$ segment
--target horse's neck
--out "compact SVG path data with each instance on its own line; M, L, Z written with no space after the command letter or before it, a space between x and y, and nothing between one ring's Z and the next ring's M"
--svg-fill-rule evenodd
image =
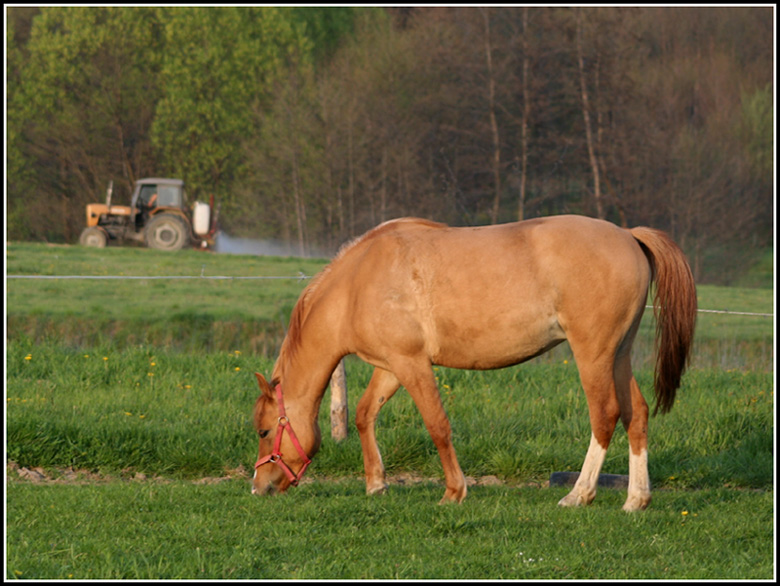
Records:
M316 418L319 406L333 371L345 353L340 351L334 341L336 334L335 325L310 314L303 324L294 347L287 343L283 344L283 349L275 366L273 376L280 380L285 397L302 407L311 406L313 411L310 415Z
M293 419L303 418L312 422L316 421L319 413L319 408L333 371L338 363L337 359L336 362L328 361L321 361L311 365L290 364L290 369L284 372L281 384L288 415Z

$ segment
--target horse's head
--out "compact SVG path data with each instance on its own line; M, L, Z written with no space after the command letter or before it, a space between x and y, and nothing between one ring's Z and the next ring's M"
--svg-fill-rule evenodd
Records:
M252 494L265 494L275 492L284 492L291 484L296 485L310 462L310 458L318 451L320 444L320 431L315 417L304 418L295 405L285 405L281 384L274 380L270 385L261 374L255 372L261 391L254 408L254 424L259 436L258 460L255 466Z

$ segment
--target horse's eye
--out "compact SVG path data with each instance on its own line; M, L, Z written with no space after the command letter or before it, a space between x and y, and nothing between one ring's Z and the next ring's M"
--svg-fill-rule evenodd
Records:
M259 437L262 439L266 438L268 435L270 430L259 430L258 433Z

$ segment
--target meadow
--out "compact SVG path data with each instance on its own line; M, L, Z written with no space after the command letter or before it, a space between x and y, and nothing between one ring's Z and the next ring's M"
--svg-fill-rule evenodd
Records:
M620 510L626 491L602 489L592 506L580 510L560 509L556 503L568 489L546 484L552 471L579 470L590 436L586 404L574 364L565 346L521 366L490 372L435 370L462 468L474 481L462 506L437 506L443 490L439 457L409 396L399 392L380 414L377 434L388 474L399 479L383 497L365 497L359 441L352 420L347 440L335 442L328 435L328 408L319 415L325 438L303 484L280 497L258 498L249 494L249 478L257 447L250 413L258 391L252 372L270 373L289 312L306 282L298 275L313 275L327 261L209 254L193 251L170 254L135 248L98 251L78 247L8 244L7 274L163 276L288 276L292 279L7 280L6 420L7 468L7 579L206 578L265 579L306 578L771 579L774 575L774 410L772 318L701 313L692 363L671 413L650 420L650 471L654 492L649 510L635 515ZM773 313L772 290L699 287L699 307ZM652 405L652 312L648 310L635 354L637 380ZM351 414L372 370L356 358L346 359ZM627 475L627 438L619 426L602 472ZM48 482L32 482L21 469L44 471Z

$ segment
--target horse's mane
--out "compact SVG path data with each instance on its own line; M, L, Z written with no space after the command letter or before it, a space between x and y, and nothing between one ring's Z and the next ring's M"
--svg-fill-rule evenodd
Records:
M277 362L277 366L293 358L301 342L302 328L317 290L338 265L349 253L384 233L404 227L421 226L443 228L445 224L418 218L399 218L382 223L364 234L353 239L343 244L331 262L312 278L312 280L303 291L292 311L286 335L282 344ZM275 366L273 375L275 379L279 374Z

